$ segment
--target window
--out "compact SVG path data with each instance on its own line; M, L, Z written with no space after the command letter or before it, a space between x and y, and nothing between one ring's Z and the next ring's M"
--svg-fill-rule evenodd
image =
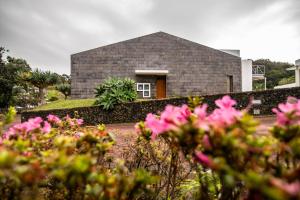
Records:
M138 92L142 92L142 94L143 98L147 97L151 97L151 93L150 88L151 88L150 83L137 83L137 90Z
M229 93L233 92L233 76L232 75L228 75L227 78L227 92L231 92Z

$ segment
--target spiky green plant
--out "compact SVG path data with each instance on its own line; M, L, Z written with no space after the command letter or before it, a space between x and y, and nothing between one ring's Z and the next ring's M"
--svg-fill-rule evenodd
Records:
M42 71L38 69L32 71L30 75L25 79L34 86L38 88L39 92L39 100L40 104L44 104L45 102L45 100L44 95L45 97L44 91L46 88L52 85L54 85L58 82L59 78L58 79L58 74L50 72L51 71Z

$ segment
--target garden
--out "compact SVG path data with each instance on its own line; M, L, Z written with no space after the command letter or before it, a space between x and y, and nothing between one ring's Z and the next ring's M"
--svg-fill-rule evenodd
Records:
M10 124L13 120L16 113L12 106L1 118L0 163L1 199L250 199L271 199L275 200L300 199L300 100L290 97L287 102L279 104L273 111L276 116L276 122L265 135L257 134L259 121L249 114L250 105L244 109L240 110L236 108L236 101L227 95L215 101L216 108L211 110L199 99L191 99L188 105L175 106L169 105L159 114L149 113L144 120L135 125L136 136L125 149L118 145L114 135L105 129L105 125L86 126L80 115L60 117L50 114L44 119L36 117L19 124Z

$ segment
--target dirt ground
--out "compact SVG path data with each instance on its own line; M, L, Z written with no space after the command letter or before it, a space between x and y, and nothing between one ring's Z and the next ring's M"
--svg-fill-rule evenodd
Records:
M117 132L124 133L126 136L126 133L134 132L134 127L135 123L125 123L121 124L110 124L106 125L108 131L112 132L116 134L119 133ZM261 122L258 128L258 133L263 134L267 133L267 132L269 128L275 121L275 116L261 116L255 118Z
M107 131L112 133L115 135L116 143L116 149L125 149L129 147L129 145L133 143L135 138L138 136L135 132L134 127L135 123L123 123L121 124L110 124L106 125ZM256 119L260 121L260 124L258 128L257 133L263 135L268 133L268 130L272 125L275 121L275 116L262 116L260 117L256 117Z

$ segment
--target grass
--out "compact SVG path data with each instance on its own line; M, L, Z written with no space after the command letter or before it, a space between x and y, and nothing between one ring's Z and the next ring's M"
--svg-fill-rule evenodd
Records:
M68 100L60 99L37 107L32 110L35 111L45 110L60 109L64 109L71 108L84 107L93 106L95 101L95 99L72 99ZM148 101L151 99L137 99L136 102L143 101Z
M70 100L59 100L49 103L39 106L33 109L34 111L45 110L60 109L71 108L82 107L91 106L94 104L95 100L96 99L74 99Z

